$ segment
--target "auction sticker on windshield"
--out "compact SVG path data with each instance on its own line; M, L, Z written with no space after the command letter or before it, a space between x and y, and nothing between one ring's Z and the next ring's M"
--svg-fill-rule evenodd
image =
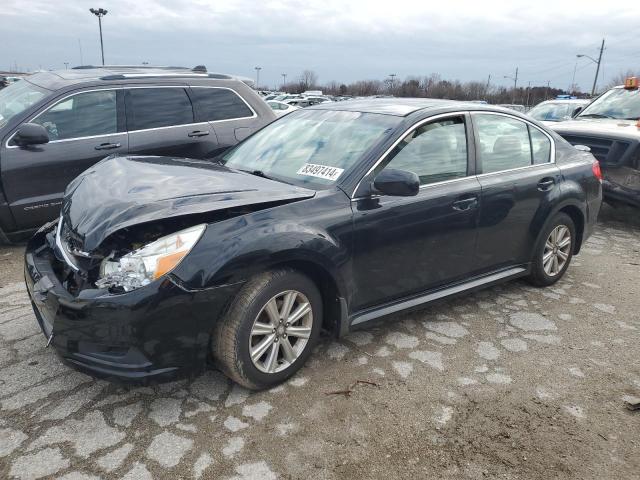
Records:
M303 175L316 177L326 179L332 181L336 181L343 172L345 170L340 168L307 163L302 166L297 172L298 175Z

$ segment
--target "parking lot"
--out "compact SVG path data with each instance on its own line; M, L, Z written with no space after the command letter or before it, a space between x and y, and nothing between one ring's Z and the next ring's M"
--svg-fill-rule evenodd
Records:
M325 337L307 365L289 383L266 392L252 393L233 385L214 370L198 378L150 387L123 387L96 380L63 366L52 351L44 349L45 340L36 325L22 281L22 247L0 248L0 478L226 478L255 479L420 478L517 478L636 479L640 470L640 413L627 410L624 403L640 395L640 318L638 312L640 289L640 225L637 210L613 210L604 206L598 230L574 260L567 275L551 289L537 289L518 281L397 317L382 326L352 334L338 342Z

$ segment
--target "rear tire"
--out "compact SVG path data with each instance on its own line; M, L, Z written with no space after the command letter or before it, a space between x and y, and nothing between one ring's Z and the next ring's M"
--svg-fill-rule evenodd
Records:
M532 270L527 279L533 285L542 287L554 284L564 275L572 259L576 238L574 222L566 213L558 213L544 227L534 251L532 262Z
M322 300L319 290L309 278L292 269L280 269L256 275L247 282L232 301L214 332L212 346L212 354L219 368L234 381L249 389L266 389L281 383L296 373L307 360L318 340L322 323Z

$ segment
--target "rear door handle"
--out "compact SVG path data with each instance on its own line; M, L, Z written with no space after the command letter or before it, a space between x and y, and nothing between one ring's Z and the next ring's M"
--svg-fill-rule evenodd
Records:
M545 177L538 182L537 187L539 191L547 191L551 189L555 183L554 179L550 177Z
M121 147L121 143L102 143L102 144L95 146L95 150L106 150L113 149Z
M460 199L454 202L452 208L457 211L465 211L470 210L477 207L478 201L477 197L467 197L469 198Z
M188 134L188 137L199 137L206 136L210 134L210 132L206 131L193 131Z

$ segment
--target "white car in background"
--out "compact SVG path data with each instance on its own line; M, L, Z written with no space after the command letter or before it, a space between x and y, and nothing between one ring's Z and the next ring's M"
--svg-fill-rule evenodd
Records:
M273 110L277 117L281 117L296 110L300 109L300 107L288 104L284 102L274 100L270 100L266 102Z
M541 102L529 111L528 115L544 124L548 125L559 122L570 120L586 107L592 101L580 99L558 99Z

